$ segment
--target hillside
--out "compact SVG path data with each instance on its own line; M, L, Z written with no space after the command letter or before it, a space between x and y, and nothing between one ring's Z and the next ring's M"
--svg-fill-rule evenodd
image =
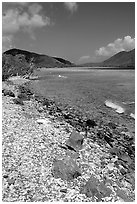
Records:
M56 67L71 65L72 63L66 60L61 58L53 57L46 55L42 54L38 54L36 53L23 50L17 49L11 49L5 52L4 53L4 54L9 55L15 56L20 55L24 55L27 62L33 61L37 67L53 67L58 66Z
M120 52L108 59L103 62L104 65L109 66L116 66L125 67L123 66L128 67L135 67L135 49L132 50L128 52L124 51Z
M2 76L3 80L9 77L10 76L19 75L23 75L28 74L33 71L34 68L39 68L43 67L47 68L60 67L66 67L74 65L75 64L73 64L67 60L61 58L48 56L49 55L39 54L23 50L17 49L11 49L3 53L2 60Z
M94 67L112 67L127 68L135 68L135 49L132 50L127 52L125 51L123 51L118 53L106 60L102 62L98 63L86 63L81 65L81 66Z

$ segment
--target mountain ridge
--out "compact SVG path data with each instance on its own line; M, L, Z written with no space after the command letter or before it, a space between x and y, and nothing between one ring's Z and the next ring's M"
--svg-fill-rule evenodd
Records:
M74 64L69 61L65 59L57 57L53 57L48 55L43 54L39 54L37 53L24 50L14 48L9 50L8 50L3 53L3 54L15 56L18 55L24 55L27 62L28 62L32 61L30 62L36 63L34 64L40 68L41 67L49 67L68 66L66 65L72 66L70 65Z
M111 57L104 61L103 62L93 63L92 62L81 64L81 66L94 67L92 66L103 67L111 67L128 68L132 67L130 68L135 68L135 49L128 51L122 51L117 53Z
M8 78L10 76L21 75L32 74L34 69L45 67L46 68L53 68L74 67L97 67L102 69L103 67L112 68L118 68L123 69L127 68L131 69L135 69L135 49L132 50L128 52L124 51L118 53L106 60L102 62L98 63L84 63L86 64L77 65L65 59L58 57L53 57L48 55L40 54L34 53L36 52L31 52L14 48L9 50L5 51L2 56L2 79L4 80Z

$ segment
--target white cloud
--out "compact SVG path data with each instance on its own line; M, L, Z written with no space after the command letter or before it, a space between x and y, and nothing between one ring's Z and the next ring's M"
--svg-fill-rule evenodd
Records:
M43 27L45 27L51 24L50 19L49 17L45 16L43 16L41 12L42 8L42 7L40 4L36 3L32 3L32 4L25 2L15 2L20 6L22 7L10 7L8 10L4 11L4 13L2 17L2 24L3 46L3 50L10 49L12 46L12 42L15 36L15 34L19 32L19 31L26 32L29 34L32 39L36 39L34 32L35 29L39 29ZM12 6L13 6L14 3L12 3ZM26 6L27 4L27 8Z
M18 32L21 29L26 31L26 27L28 29L33 29L39 27L37 28L43 27L49 25L50 25L50 19L48 17L44 17L38 13L38 9L36 13L31 15L27 12L20 13L18 9L9 9L3 17L2 22L2 30L4 34L7 33L9 34ZM36 11L36 8L35 9ZM32 13L32 10L31 11Z
M96 52L96 56L105 56L109 57L112 56L117 53L121 51L129 51L135 48L135 38L131 38L131 36L125 36L123 39L119 38L114 41L113 43L109 43L106 47L102 47L97 50L96 50L95 54Z
M80 64L82 62L83 63L88 61L91 57L92 56L87 55L85 56L81 56L78 61Z
M90 56L88 55L80 57L80 60L79 58L78 63L95 62L101 62L110 57L121 51L129 51L135 48L135 38L133 38L130 36L125 36L123 39L119 38L114 41L113 43L109 43L107 46L103 47L101 47L97 50L96 50L94 55Z
M37 3L32 3L34 4L29 5L28 9L29 13L32 13L30 14L34 15L38 13L42 10L42 6L41 5Z
M77 11L78 7L78 4L75 2L64 2L65 8L72 12L72 13L76 11Z
M42 8L42 6L41 5L37 3L33 3L31 4L27 2L17 2L21 7L14 8L12 7L5 11L2 17L2 32L4 37L12 35L13 38L15 34L16 33L20 31L27 32L28 32L31 38L34 39L35 39L34 30L37 28L41 28L47 26L51 24L50 19L49 17L45 16L43 16L41 12ZM13 2L12 6L14 4ZM26 6L27 4L27 8Z

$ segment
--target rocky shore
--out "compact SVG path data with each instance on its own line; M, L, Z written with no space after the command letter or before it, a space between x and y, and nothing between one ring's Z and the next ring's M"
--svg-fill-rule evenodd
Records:
M82 116L76 110L65 108L48 99L37 96L28 89L29 80L19 78L9 81L3 82L2 93L2 134L2 167L3 185L2 194L4 202L20 201L35 202L61 201L76 202L94 202L98 201L103 202L110 202L123 201L130 202L135 200L135 140L134 135L130 133L128 129L124 126L110 122L106 123Z

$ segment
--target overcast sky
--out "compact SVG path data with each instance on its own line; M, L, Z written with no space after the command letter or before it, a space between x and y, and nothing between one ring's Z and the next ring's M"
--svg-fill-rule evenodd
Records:
M123 50L128 51L135 47L135 5L133 2L127 3L128 2L101 3L97 2L79 3L69 3L71 2L63 3L55 3L50 2L46 3L35 2L30 3L24 2L18 2L14 3L2 3L2 16L3 14L2 23L3 23L2 30L3 51L7 50L14 47L48 55L62 57L76 63L92 62L105 60L116 53Z

